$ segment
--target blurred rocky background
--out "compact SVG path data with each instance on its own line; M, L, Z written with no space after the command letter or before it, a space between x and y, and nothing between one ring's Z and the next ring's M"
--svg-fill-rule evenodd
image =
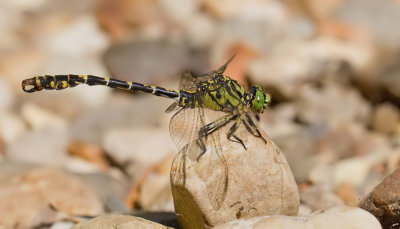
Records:
M399 228L400 187L397 180L383 179L398 168L400 163L400 28L400 1L396 0L285 0L85 0L0 0L0 224L5 228L68 228L87 218L107 213L131 214L173 227L177 227L169 180L171 161L177 150L169 138L168 125L171 115L163 112L172 102L163 98L117 91L104 87L81 86L63 91L44 91L32 94L23 93L20 86L21 80L43 74L91 74L178 89L181 74L188 70L198 75L219 67L232 55L238 54L225 73L247 87L251 84L259 84L272 95L273 103L270 109L262 115L259 125L275 142L286 156L300 190L300 217L317 210L345 205L363 207L378 217L384 228ZM369 206L384 201L378 206Z

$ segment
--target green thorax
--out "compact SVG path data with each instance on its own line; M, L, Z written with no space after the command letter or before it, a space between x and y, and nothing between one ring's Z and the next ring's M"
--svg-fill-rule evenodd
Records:
M180 99L180 106L198 107L207 108L212 110L221 111L225 112L230 113L235 110L239 109L243 109L247 110L246 104L248 103L249 98L243 87L239 85L236 81L226 76L220 75L215 75L212 79L198 83L196 91L191 91L186 94L190 94L191 99Z

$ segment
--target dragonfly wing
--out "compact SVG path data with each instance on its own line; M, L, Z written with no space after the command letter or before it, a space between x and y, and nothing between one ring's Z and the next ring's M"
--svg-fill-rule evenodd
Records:
M180 85L180 89L185 90L191 91L195 91L197 88L197 84L201 82L210 80L211 79L213 75L209 73L204 74L199 76L195 76L190 73L191 72L185 72L181 78Z
M211 204L214 209L219 209L224 201L226 194L228 182L228 170L227 163L222 152L222 144L220 140L221 137L226 138L225 128L221 128L221 130L217 130L205 138L205 142L207 150L198 162L196 157L202 153L202 149L197 143L198 135L200 128L220 117L222 112L217 112L201 108L181 108L172 118L170 124L170 133L172 139L179 149L182 149L177 157L177 167L174 171L176 174L174 183L184 187L188 168L196 168L195 171L198 177L202 179L206 187L206 191ZM211 167L214 169L209 169Z
M208 167L212 167L212 170L204 168L204 169L199 168L197 171L199 176L204 182L206 186L207 195L212 206L217 211L222 205L225 199L226 194L228 185L228 168L227 163L222 152L221 147L220 137L224 137L223 133L219 133L219 131L216 131L208 136L206 143L207 151L204 156L200 159L200 166ZM202 163L201 161L204 160Z
M205 125L202 121L201 113L199 108L182 108L177 111L171 119L169 127L171 137L174 143L178 149L182 149L186 145L198 139L198 134L201 127Z

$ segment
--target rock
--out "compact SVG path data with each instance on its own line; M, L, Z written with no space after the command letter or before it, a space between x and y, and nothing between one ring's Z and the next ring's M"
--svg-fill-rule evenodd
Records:
M148 167L143 173L141 177L136 181L131 190L126 202L130 208L137 208L155 211L169 211L173 212L174 210L172 195L171 190L171 186L169 181L169 177L171 165L175 154L171 154L162 161L156 165Z
M139 202L140 206L144 209L156 211L174 211L171 192L171 187L169 181L169 176L167 175L153 174L146 179L141 187L140 192Z
M343 183L346 183L357 186L361 185L365 180L369 173L371 169L372 164L374 161L372 157L361 157L357 157L347 158L336 163L333 169L333 182L335 187L337 187ZM348 175L351 174L351 176Z
M358 121L366 123L368 121L370 112L370 106L361 96L358 91L342 87L334 84L330 84L321 89L307 86L298 89L299 93L297 101L297 107L299 110L299 118L306 123L318 124L319 123L329 123L330 126L340 126L340 124Z
M1 77L0 80L0 111L4 111L10 108L12 108L11 107L15 100L15 96L13 93L11 86L5 79Z
M385 134L391 134L395 132L400 124L400 114L399 109L395 106L389 103L384 103L386 104L379 105L376 109L373 116L372 121L372 125L375 130Z
M65 130L67 127L67 121L65 120L61 117L56 114L46 110L34 104L30 103L27 103L22 106L21 110L22 116L28 124L32 129L43 129L47 128Z
M30 163L38 165L45 165L58 166L60 167L65 166L65 162L68 160L68 156L66 150L67 143L69 139L67 133L64 131L48 129L44 129L42 130L33 132L29 132L22 136L16 141L11 144L9 144L6 150L6 159L14 161L21 162Z
M348 1L344 1L343 7L335 13L335 19L341 21L345 21L349 24L363 28L367 28L371 31L375 41L378 45L394 50L400 48L400 33L395 25L391 23L391 22L400 20L400 7L397 1L392 1L382 2L378 0L352 0ZM371 13L375 15L374 18L370 18Z
M112 228L121 229L137 228L150 229L166 229L170 228L157 223L152 222L138 217L127 215L103 215L87 221L77 224L70 229L89 229L93 228L104 229Z
M45 199L52 208L65 213L73 215L90 216L94 216L103 213L103 205L95 192L88 186L80 180L75 177L55 169L37 169L22 175L21 180L21 184L27 183L36 187L45 197Z
M135 40L127 42L121 42L110 47L110 49L106 52L104 57L105 63L112 75L118 76L119 79L140 82L146 84L153 84L156 82L168 81L175 77L180 76L185 70L190 70L197 74L203 74L208 68L204 52L191 49L191 48L186 45L172 42L164 39L154 40Z
M104 139L103 147L111 157L121 164L131 163L134 167L136 165L144 168L159 162L170 153L175 151L175 148L170 139L169 134L166 130L164 130L153 128L146 128L129 129L115 129L106 133ZM127 169L134 174L138 172L133 166L132 169Z
M359 199L360 199L356 191L354 186L350 184L342 183L343 184L339 185L335 191L336 195L342 200L343 200L344 204L351 206L357 206Z
M359 203L359 207L360 207L370 212L377 217L384 229L395 228L399 225L400 220L400 170L399 168L384 179L380 184L376 186L374 190Z
M263 215L277 214L296 215L299 207L299 196L296 183L284 156L280 150L264 132L263 136L268 140L266 145L261 139L251 136L242 124L236 133L238 137L242 139L247 147L245 151L240 144L228 140L226 135L228 126L207 137L209 142L205 154L197 161L198 156L203 150L195 143L191 143L182 149L174 159L171 170L171 183L175 209L180 223L183 228L208 228L234 219L247 218ZM216 147L211 143L219 139ZM214 151L218 148L222 151Z
M236 229L243 228L254 229L258 228L269 229L281 228L288 229L339 229L354 229L358 228L369 229L380 229L382 228L375 217L362 209L353 207L344 206L329 209L319 212L318 212L306 217L292 217L279 215L277 216L262 216L249 219L237 220L220 225L214 228L217 229Z
M15 141L24 134L27 130L27 128L23 120L17 115L13 113L6 112L2 112L1 114L0 112L0 135L4 142L10 144L14 141Z
M251 81L262 86L272 88L285 98L298 99L299 92L299 88L319 79L319 77L325 75L333 63L337 63L344 62L349 64L352 70L357 72L365 69L371 62L373 57L373 49L371 44L365 44L354 42L346 42L326 37L321 37L314 39L282 39L274 44L268 51L268 56L263 57L253 63L249 70L249 76ZM339 75L335 75L336 80L344 76L339 71ZM343 100L338 101L343 102Z
M0 225L10 228L33 228L45 224L50 224L69 215L93 216L103 213L103 209L102 204L95 193L87 186L78 179L59 170L53 169L31 169L20 174L15 174L2 181L0 185Z
M57 222L53 224L50 228L51 229L69 229L75 224L71 222L66 222L60 221L62 222Z
M103 52L109 45L109 41L107 36L103 32L100 28L95 19L96 18L89 14L81 17L76 17L68 23L64 24L65 25L47 37L47 41L42 44L54 55L60 55L66 57L84 58L84 56L89 57L94 54ZM86 36L82 36L83 33Z
M305 204L311 208L313 210L317 210L335 207L343 205L343 201L331 191L331 187L322 185L313 185L315 186L311 186L301 189L300 192L300 198L301 202Z
M80 141L73 141L68 144L68 153L73 156L80 158L84 160L92 163L101 169L104 170L108 169L110 166L105 157L105 153L104 152L100 147L100 146Z
M105 207L108 211L113 212L125 213L130 212L130 208L128 208L124 202L127 194L127 190L129 189L129 180L125 177L117 178L114 176L104 173L98 172L96 173L80 174L79 177L86 184L90 186L92 190L95 190L96 194L102 201Z

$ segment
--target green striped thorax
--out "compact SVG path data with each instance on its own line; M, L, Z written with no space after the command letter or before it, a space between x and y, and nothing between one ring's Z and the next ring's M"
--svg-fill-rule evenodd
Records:
M250 94L250 106L253 111L257 113L263 113L266 108L267 108L271 101L271 97L268 93L264 93L259 85L255 85L250 88L249 96Z

